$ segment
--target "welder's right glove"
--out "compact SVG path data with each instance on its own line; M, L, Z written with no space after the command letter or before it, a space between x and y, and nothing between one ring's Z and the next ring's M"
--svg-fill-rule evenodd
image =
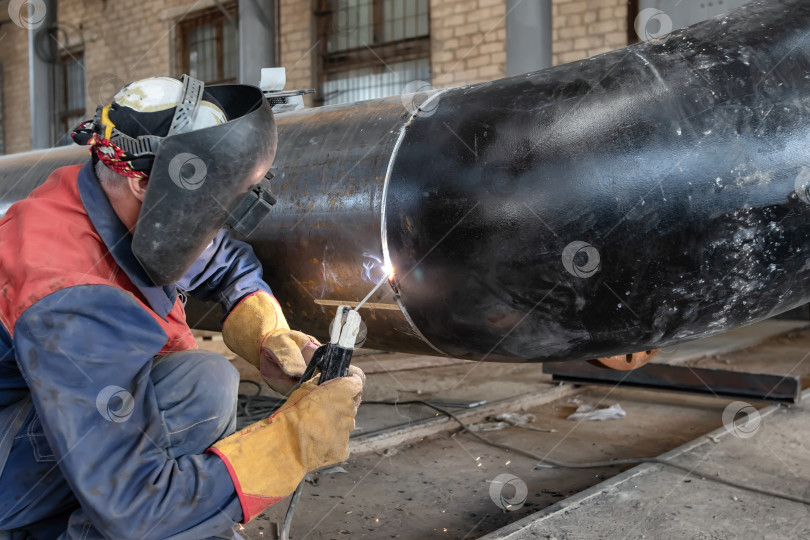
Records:
M313 382L306 382L291 394L283 406L269 418L258 422L216 443L209 449L223 460L231 476L242 507L244 523L291 493L309 471L347 459L349 434L355 427L354 419L357 411L365 378L361 370L352 365L349 376L335 379L318 386Z

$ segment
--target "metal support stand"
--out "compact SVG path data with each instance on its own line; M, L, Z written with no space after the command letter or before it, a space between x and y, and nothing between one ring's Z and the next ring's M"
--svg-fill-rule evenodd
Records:
M568 362L548 362L543 364L543 372L552 375L554 381L588 384L606 385L669 391L684 392L730 398L794 404L799 402L801 393L801 377L743 372L726 370L697 368L650 363L631 371L621 371L595 366L587 361L570 361Z

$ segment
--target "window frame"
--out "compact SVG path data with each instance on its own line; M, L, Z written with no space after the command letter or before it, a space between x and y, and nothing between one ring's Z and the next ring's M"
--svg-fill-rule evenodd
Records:
M4 75L2 62L0 62L0 155L5 155L6 151L5 142L5 132L4 128L5 118L5 96Z
M176 51L179 57L177 64L180 71L177 75L188 74L190 70L190 46L189 33L196 28L210 24L216 24L216 62L217 72L220 76L224 74L224 24L232 24L217 6L189 14L178 20L176 29L177 43ZM235 45L236 52L237 72L233 78L222 78L212 81L203 81L206 85L221 84L230 84L238 82L239 42L238 26L235 33L237 37ZM230 14L234 22L238 25L238 2L228 2L223 4L223 8Z
M318 92L313 100L318 107L325 103L323 84L329 80L329 76L357 69L371 69L377 74L384 72L388 65L401 62L427 59L432 71L430 13L430 1L427 5L428 31L426 35L385 42L381 41L384 34L384 0L369 0L373 7L373 42L363 46L332 52L328 52L329 31L332 26L332 5L334 0L316 0L316 9L314 13L319 53L316 59L316 81Z
M70 117L82 118L86 116L86 105L87 101L86 84L85 53L84 48L66 49L59 55L54 74L55 78L54 85L59 85L54 88L53 101L55 108L53 119L53 129L54 137L58 140L67 133L76 128L78 124L74 125L68 124ZM84 81L79 86L83 93L82 106L74 109L68 109L69 100L67 67L70 62L80 62Z

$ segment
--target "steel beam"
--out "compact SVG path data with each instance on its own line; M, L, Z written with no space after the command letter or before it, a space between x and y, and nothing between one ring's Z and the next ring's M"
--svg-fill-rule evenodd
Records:
M506 76L510 77L552 67L552 0L506 0Z

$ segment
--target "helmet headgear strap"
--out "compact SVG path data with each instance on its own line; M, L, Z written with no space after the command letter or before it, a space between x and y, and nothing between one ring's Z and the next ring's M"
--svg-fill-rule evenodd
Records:
M177 105L173 119L167 136L183 133L191 130L197 115L202 98L204 86L201 81L184 74L182 77L183 85L180 103Z
M183 84L181 98L175 110L167 137L192 130L203 96L204 84L199 80L184 74L182 78ZM121 132L113 126L110 142L122 149L133 158L156 155L160 142L165 138L157 135L144 135L134 138ZM101 126L101 108L98 108L94 122L97 126Z

